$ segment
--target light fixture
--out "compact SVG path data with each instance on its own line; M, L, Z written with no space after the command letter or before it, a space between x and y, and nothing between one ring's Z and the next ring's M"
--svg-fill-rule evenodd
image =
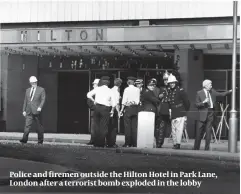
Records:
M49 64L49 68L52 68L52 62L50 60Z
M191 44L190 47L192 50L195 50L195 48L194 44Z
M174 45L173 46L175 50L179 50L179 48L176 44Z
M226 44L224 45L225 49L230 49L229 44Z
M211 44L207 44L207 46L208 50L212 50L212 48Z

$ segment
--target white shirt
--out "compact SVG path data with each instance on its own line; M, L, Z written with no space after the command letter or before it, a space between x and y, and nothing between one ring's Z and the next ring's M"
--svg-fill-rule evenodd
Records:
M210 92L209 92L205 89L204 90L206 97L210 99L210 108L213 108L213 103L212 98ZM208 92L209 94L209 95L208 97Z
M36 89L36 87L31 87L30 93L30 97L33 90L32 98L31 96L31 100L32 102Z
M132 85L130 85L126 88L125 89L123 94L122 105L127 105L129 103L133 103L137 105L139 104L140 100L140 89Z
M114 93L113 94L116 106L117 105L119 104L120 96L120 91L119 93L118 88L119 87L115 86L110 90Z
M114 107L116 106L113 93L112 90L105 85L98 87L94 89L87 93L87 98L91 98L91 97L95 96L95 103L107 106L111 107L110 106Z

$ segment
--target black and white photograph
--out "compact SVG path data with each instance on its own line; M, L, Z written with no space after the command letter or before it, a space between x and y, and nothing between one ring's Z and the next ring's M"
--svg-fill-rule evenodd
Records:
M240 194L240 11L241 1L209 1L113 0L0 0L0 193L149 193L172 194Z

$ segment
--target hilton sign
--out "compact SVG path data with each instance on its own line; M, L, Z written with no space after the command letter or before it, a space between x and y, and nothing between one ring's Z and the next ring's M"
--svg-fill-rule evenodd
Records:
M89 28L83 29L73 28L75 29L55 29L45 30L47 29L41 30L42 29L36 30L25 30L19 31L19 35L20 41L21 43L42 42L88 42L105 41L107 40L106 35L106 29L93 29Z

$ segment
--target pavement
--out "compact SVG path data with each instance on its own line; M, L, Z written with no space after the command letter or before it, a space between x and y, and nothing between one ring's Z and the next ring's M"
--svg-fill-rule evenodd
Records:
M163 148L123 148L120 146L124 144L124 135L117 135L117 143L120 147L116 149L116 153L121 153L142 154L159 155L168 156L189 157L193 158L211 160L228 161L238 163L240 162L240 144L238 141L238 153L228 153L228 140L219 140L221 141L211 143L210 147L210 151L204 151L205 140L202 140L201 145L201 149L197 151L198 150L193 150L194 140L189 138L188 142L183 142L180 150L173 150L172 148L173 144L170 138L166 138L164 143ZM50 144L73 145L86 146L90 138L90 135L84 134L67 134L45 133L44 144ZM0 142L9 142L18 143L19 139L22 137L22 133L0 132ZM30 133L29 138L29 143L37 143L37 133Z

